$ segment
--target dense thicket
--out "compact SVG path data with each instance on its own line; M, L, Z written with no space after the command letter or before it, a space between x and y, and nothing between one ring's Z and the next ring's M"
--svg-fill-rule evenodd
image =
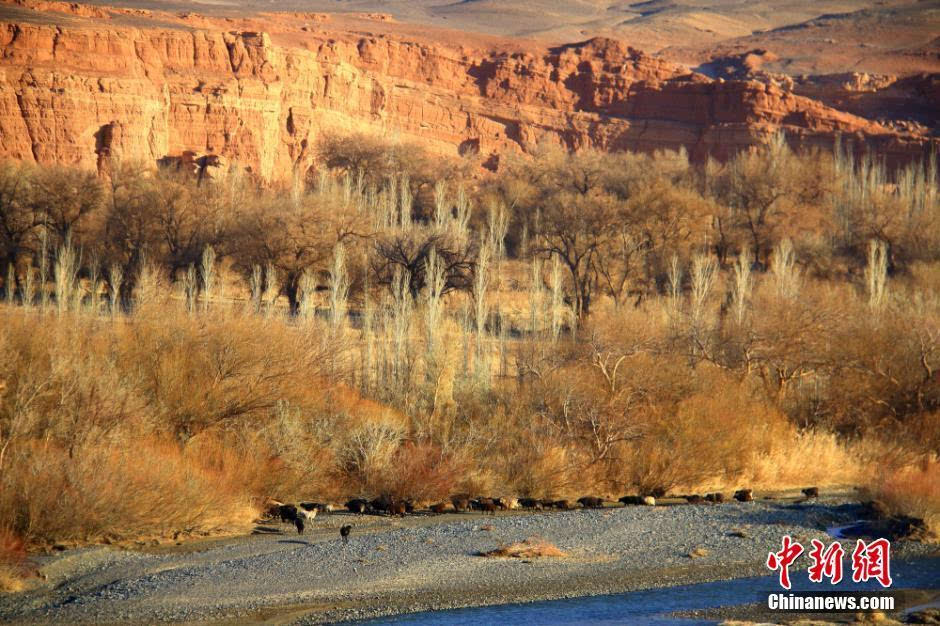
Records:
M727 163L693 167L682 152L647 155L547 150L502 162L499 174L477 177L465 164L428 157L418 150L356 137L327 139L321 147L323 168L282 188L262 188L236 170L217 180L125 163L106 182L74 169L0 164L0 249L6 305L0 317L0 528L32 542L210 526L218 521L192 508L211 483L218 507L246 506L263 496L395 495L430 500L455 492L562 495L762 482L865 481L870 467L908 468L940 455L940 212L936 162L914 164L889 177L873 160L856 161L841 153L795 154L780 137ZM151 507L129 505L152 490L175 493L158 501L172 521L154 521ZM121 472L138 478L102 490L102 472ZM138 453L159 456L167 475L135 463ZM62 519L83 510L88 520L69 526ZM135 521L120 530L120 515Z

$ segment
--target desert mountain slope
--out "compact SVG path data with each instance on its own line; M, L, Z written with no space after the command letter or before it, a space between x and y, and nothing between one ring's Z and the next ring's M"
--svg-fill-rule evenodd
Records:
M783 127L795 142L826 145L846 134L890 156L905 158L922 155L929 131L923 123L899 127L889 119L878 121L853 99L825 98L825 84L799 81L745 63L724 76L702 66L694 73L686 64L648 55L618 39L599 37L561 45L425 27L384 14L236 13L231 5L214 5L205 13L152 11L138 5L169 6L165 3L129 2L129 8L56 3L46 0L20 0L0 4L0 157L105 167L115 158L153 160L187 153L237 162L270 181L315 164L314 144L323 131L375 131L415 141L444 154L476 154L491 167L505 151L529 151L542 141L576 148L647 150L686 147L694 157L726 156ZM927 104L934 95L929 82L908 87ZM430 2L416 4L408 11L437 10ZM896 79L875 85L875 92L896 86ZM494 7L503 4L486 0L480 5ZM776 60L764 50L761 59Z

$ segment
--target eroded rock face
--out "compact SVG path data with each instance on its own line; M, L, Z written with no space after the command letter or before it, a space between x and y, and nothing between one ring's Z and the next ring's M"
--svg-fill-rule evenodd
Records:
M725 157L783 127L799 142L830 144L836 133L865 137L886 154L921 154L925 138L911 133L901 133L797 95L784 86L753 81L716 81L606 39L524 53L484 53L388 36L367 36L318 30L297 38L242 31L119 27L104 21L94 24L57 26L34 23L0 23L0 157L72 164L106 170L115 159L155 161L186 154L217 155L272 181L314 164L313 146L324 130L393 132L442 153L476 152L483 155L532 150L541 140L576 148L649 150L685 146L694 158Z

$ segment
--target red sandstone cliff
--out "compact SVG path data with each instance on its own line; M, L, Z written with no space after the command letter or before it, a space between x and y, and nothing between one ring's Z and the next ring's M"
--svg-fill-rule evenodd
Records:
M725 156L782 127L798 141L828 143L836 133L853 134L876 143L881 151L903 155L920 153L924 139L899 133L792 93L785 87L754 82L712 80L607 39L529 52L487 52L393 36L323 31L324 25L270 34L223 28L226 24L199 20L199 27L134 27L105 20L72 20L64 25L0 21L0 156L99 167L114 158L154 160L187 152L221 155L271 180L314 163L313 144L326 129L391 131L442 152L528 150L541 141L559 142L571 148L633 149L686 148L695 156Z

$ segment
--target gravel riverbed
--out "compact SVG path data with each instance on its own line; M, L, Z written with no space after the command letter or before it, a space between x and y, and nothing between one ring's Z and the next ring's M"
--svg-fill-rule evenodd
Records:
M857 519L859 506L843 499L801 502L779 500L744 503L613 508L536 513L504 512L491 517L478 514L416 515L402 519L337 513L318 516L302 537L286 525L273 525L257 534L221 540L137 551L102 546L73 550L40 559L46 585L27 592L0 596L0 622L59 623L247 622L312 623L358 619L407 612L593 595L765 574L767 551L778 549L785 533L807 544L814 537L829 539L824 529ZM524 560L480 557L478 553L534 536L542 537L568 553L568 557ZM935 553L935 546L899 541L892 556L899 559ZM354 525L349 544L342 544L337 529L344 524ZM705 556L689 556L694 549ZM855 541L843 542L849 550Z

